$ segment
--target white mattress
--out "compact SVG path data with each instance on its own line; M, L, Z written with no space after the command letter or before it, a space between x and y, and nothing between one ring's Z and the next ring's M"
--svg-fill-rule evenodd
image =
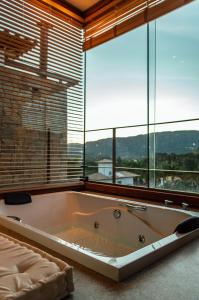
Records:
M4 234L0 233L0 299L3 300L52 300L61 299L73 291L72 269L69 265L62 261L36 248L12 238Z

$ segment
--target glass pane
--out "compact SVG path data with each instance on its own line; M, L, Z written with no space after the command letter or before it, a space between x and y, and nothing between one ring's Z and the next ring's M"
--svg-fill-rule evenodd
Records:
M86 143L85 147L86 161L86 177L87 175L90 181L95 181L108 183L112 183L112 130L101 130L97 131L91 131L86 133Z
M148 167L148 163L147 152L148 154L147 145L147 126L142 126L138 127L134 127L118 129L116 131L116 162L117 160L116 167L116 183L124 185L135 186L147 186L148 177L148 173L147 169Z
M189 122L173 123L171 124L157 125L151 130L150 139L152 139L154 143L153 152L154 150L154 160L151 164L150 175L154 181L153 187L164 189L185 191L188 192L199 192L199 131L197 130L199 127L199 121L191 121ZM153 164L154 168L151 168Z
M86 125L87 129L97 129L139 124L146 124L147 120L147 29L146 25L127 33L87 52L87 86Z
M182 120L199 117L198 110L199 80L199 1L197 0L160 18L156 22L156 105L155 109L156 111L155 121L158 122Z

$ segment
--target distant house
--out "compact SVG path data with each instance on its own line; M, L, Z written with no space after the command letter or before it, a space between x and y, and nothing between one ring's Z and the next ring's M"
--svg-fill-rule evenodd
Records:
M98 161L98 172L89 175L89 180L94 181L100 181L110 183L112 183L112 160L107 159L103 159L103 160ZM116 171L116 183L119 184L125 185L129 185L131 186L136 184L140 175L126 171Z
M182 178L178 176L173 176L169 175L171 176L166 176L166 180L167 182L171 182L182 181Z

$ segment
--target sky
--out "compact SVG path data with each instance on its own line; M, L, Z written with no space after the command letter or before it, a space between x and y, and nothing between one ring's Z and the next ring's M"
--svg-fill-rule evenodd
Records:
M147 26L143 26L110 41L87 52L87 80L86 97L87 95L86 126L87 130L111 127L127 126L147 123ZM199 117L199 0L196 0L190 4L176 10L162 17L157 20L150 23L150 40L153 41L156 33L156 54L152 49L152 42L150 47L150 123L157 122L174 121ZM198 129L199 121L184 124L170 125L164 125L164 130ZM136 135L140 132L146 131L143 126L137 129L132 129L127 131L121 130L121 135ZM102 136L110 134L108 131L102 133Z

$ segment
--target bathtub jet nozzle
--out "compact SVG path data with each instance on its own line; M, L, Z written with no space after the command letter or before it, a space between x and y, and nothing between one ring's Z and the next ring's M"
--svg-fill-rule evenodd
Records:
M121 211L119 209L115 209L113 212L113 215L115 219L117 219L121 218Z
M99 222L95 221L94 224L94 228L97 229L99 228Z

